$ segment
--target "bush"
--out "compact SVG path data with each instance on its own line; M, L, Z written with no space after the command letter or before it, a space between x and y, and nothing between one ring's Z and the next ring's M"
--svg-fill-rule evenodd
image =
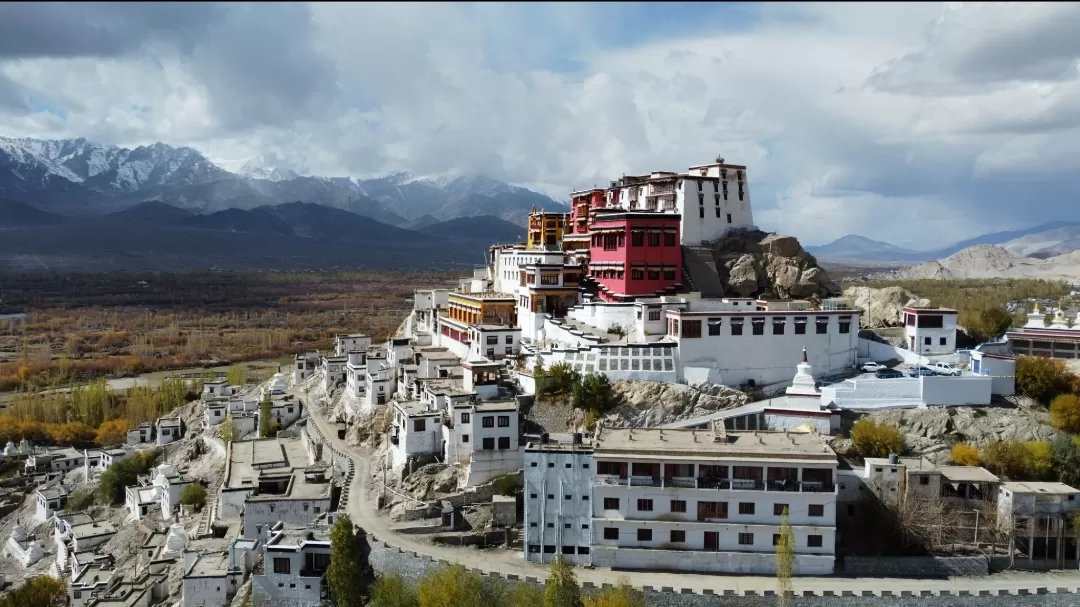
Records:
M467 569L462 564L455 563L430 571L420 582L417 591L419 607L483 607L485 595L483 581L478 574Z
M1051 425L1058 429L1072 433L1080 432L1080 398L1074 394L1060 394L1051 401L1050 408L1050 417Z
M1059 434L1051 443L1051 452L1053 465L1058 481L1074 487L1080 485L1080 445L1077 444L1080 439L1063 434Z
M83 512L93 504L94 496L91 490L85 488L81 488L72 492L68 498L64 508L64 512L72 513Z
M563 362L554 365L546 370L538 365L534 368L534 378L536 385L536 397L540 399L549 396L570 394L580 380L580 374L570 364Z
M99 446L111 446L125 443L127 439L127 432L129 428L129 423L121 418L104 422L97 430L95 440Z
M182 490L180 497L181 504L186 505L200 512L205 505L207 498L207 489L201 484L196 482L188 485Z
M123 502L125 497L125 488L136 484L138 475L146 474L153 467L157 460L159 450L154 449L137 453L129 458L114 463L99 476L96 494L96 501L102 505L111 505Z
M1038 441L1023 442L1015 441L994 441L987 445L980 456L984 466L993 472L1010 480L1018 481L1029 480L1043 480L1049 477L1053 469L1053 463L1051 446L1048 442Z
M496 494L504 496L513 496L521 492L522 488L522 482L517 473L512 473L499 476L492 481L494 490Z
M20 586L10 591L0 601L0 607L59 607L67 604L67 588L66 584L48 575L41 575L28 580Z
M1013 318L1002 306L994 306L980 311L976 318L977 320L967 327L972 336L981 341L985 341L997 338L1005 333L1013 324Z
M591 373L578 379L574 385L572 391L574 406L590 411L594 411L601 414L607 412L614 404L615 398L611 382L605 375L597 373Z
M964 443L960 443L953 446L950 453L950 461L955 464L969 466L981 466L978 448L972 445Z
M903 454L905 447L905 440L903 435L897 428L882 424L880 425L868 417L863 417L855 422L850 433L853 448L863 457L886 457L892 454Z
M1030 356L1019 356L1016 361L1016 387L1018 391L1045 404L1059 394L1070 391L1076 382L1076 378L1061 360Z
M372 586L371 593L371 607L418 607L418 599L415 591L399 574L392 572L378 577Z

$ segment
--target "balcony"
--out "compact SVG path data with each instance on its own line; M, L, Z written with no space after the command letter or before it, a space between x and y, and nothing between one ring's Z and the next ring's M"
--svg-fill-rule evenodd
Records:
M768 481L745 479L693 478L683 477L665 478L642 476L623 477L616 475L596 475L594 479L594 486L648 487L725 490L736 491L797 492L806 493L835 493L835 485L831 483L811 481L798 482L788 481Z

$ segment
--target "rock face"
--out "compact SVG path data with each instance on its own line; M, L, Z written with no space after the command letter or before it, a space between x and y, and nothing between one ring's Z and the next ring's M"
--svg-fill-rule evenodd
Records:
M1014 399L1019 405L1011 407L964 408L938 408L882 411L870 414L871 418L880 423L896 426L905 434L908 447L911 452L924 455L936 464L945 464L948 460L951 445L957 442L963 442L982 447L994 440L1051 441L1058 432L1050 424L1047 410L1025 398L1019 397ZM834 448L843 449L848 445L846 439L834 439Z
M713 251L718 271L727 293L741 297L762 296L773 296L785 299L800 299L812 296L827 297L838 295L841 291L824 270L819 267L815 258L804 250L795 237L762 232L755 230L732 234L714 244Z
M435 463L423 466L413 471L401 484L401 490L417 499L426 501L434 499L440 495L457 491L459 470L456 466Z
M881 289L876 289L868 287L849 287L843 291L843 296L851 300L854 307L861 310L860 321L861 326L869 328L877 328L897 326L901 324L902 309L906 306L921 306L930 305L930 300L923 298L919 298L913 294L899 287L888 287Z
M686 419L704 416L717 411L734 408L746 404L749 398L741 392L727 386L707 384L695 387L679 384L651 381L636 381L620 380L613 383L613 390L621 404L601 419L605 425L619 427L653 427ZM574 410L569 426L574 427L584 426L583 410Z

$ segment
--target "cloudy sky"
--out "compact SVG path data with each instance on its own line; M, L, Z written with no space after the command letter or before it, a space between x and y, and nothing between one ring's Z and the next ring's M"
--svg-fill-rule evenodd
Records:
M312 174L369 176L399 169L416 173L479 172L564 198L568 191L606 182L623 173L682 169L718 156L747 165L757 223L817 245L852 232L906 246L929 248L976 234L1080 216L1080 4L627 4L218 4L0 3L0 134L46 138L78 136L128 146L158 141L195 147L227 169L255 160Z

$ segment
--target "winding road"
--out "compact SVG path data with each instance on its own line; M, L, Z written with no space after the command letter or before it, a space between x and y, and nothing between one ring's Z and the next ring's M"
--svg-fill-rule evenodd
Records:
M355 465L355 473L349 493L346 509L354 523L381 541L405 551L465 565L489 573L546 579L549 567L525 561L521 552L443 546L423 541L422 537L395 532L388 517L380 515L371 494L370 464L374 454L369 450L353 446L338 438L336 426L327 421L321 406L308 407L308 419L316 425L324 438L336 449L352 458ZM1002 590L1011 595L1027 593L1034 595L1043 592L1080 592L1080 571L1031 572L1008 571L985 577L961 577L946 579L823 577L796 577L791 582L797 595L809 592L819 595L830 593L840 596L846 591L862 596L868 591L879 597L884 590L898 597L906 591L918 596L925 591L937 595L943 591L955 594L966 591L975 596L985 591L997 596ZM777 591L777 578L769 576L758 576L614 571L607 568L578 568L575 573L581 583L590 582L598 586L618 583L621 578L630 578L634 587L670 588L677 592L688 589L696 593L713 593L722 596L726 591L739 595L749 592Z

